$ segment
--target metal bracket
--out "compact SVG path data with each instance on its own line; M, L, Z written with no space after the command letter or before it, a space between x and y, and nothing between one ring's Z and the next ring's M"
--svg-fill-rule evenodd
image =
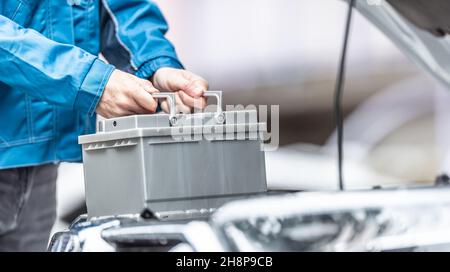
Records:
M206 97L215 97L217 101L217 110L215 115L215 119L217 123L222 124L225 122L225 115L222 109L222 91L206 91L203 96Z
M166 99L169 105L169 121L171 126L175 125L177 121L176 113L175 100L175 94L173 93L153 93L152 96L153 97L155 98Z

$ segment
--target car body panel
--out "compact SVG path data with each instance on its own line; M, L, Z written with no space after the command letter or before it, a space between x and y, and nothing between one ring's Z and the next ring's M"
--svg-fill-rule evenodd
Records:
M356 1L355 6L360 13L383 32L400 50L417 64L429 73L436 79L447 87L450 87L450 36L439 37L434 35L430 32L419 27L409 20L401 15L392 5L382 0L373 5L373 1Z

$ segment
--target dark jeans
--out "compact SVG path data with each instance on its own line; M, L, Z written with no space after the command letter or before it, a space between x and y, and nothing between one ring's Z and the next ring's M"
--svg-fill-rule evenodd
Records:
M50 232L56 218L56 182L58 165L54 164L45 164L47 165L0 170L0 251L42 251L46 250Z

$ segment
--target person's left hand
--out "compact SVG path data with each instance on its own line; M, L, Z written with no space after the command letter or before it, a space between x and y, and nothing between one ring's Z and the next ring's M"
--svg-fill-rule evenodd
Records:
M155 88L161 91L170 91L175 93L177 108L177 112L191 113L194 107L202 109L206 108L206 100L203 94L208 88L208 82L201 77L191 72L181 69L168 68L164 67L157 70L151 79L152 82ZM168 106L167 101L162 101L161 106L164 111L168 113Z

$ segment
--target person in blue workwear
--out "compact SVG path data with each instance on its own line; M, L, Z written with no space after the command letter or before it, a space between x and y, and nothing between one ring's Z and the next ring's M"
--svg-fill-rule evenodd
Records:
M1 0L0 5L0 251L34 251L45 250L50 231L56 216L55 186L58 162L78 162L82 160L77 138L79 134L94 133L96 113L107 118L135 114L154 113L157 108L157 101L152 97L152 93L163 91L175 91L179 111L190 111L195 104L204 107L206 103L202 96L208 85L204 79L183 69L172 45L165 37L167 25L158 7L150 0ZM98 58L100 52L108 63ZM162 102L161 107L167 111L167 105Z

